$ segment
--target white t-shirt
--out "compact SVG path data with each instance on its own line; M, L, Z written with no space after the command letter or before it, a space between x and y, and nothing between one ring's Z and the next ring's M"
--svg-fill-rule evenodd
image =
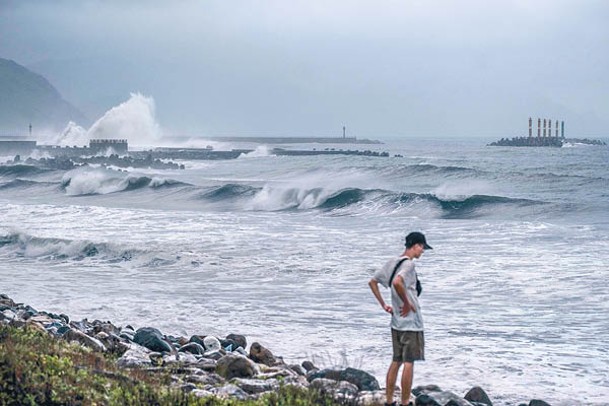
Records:
M394 280L398 275L402 277L408 298L410 302L415 308L416 312L411 311L404 317L400 316L400 310L403 305L403 302L393 287L389 287L389 280L397 263L406 257L399 257L390 260L380 269L374 274L373 278L383 286L391 289L393 312L391 322L391 328L401 331L424 331L423 320L420 309L416 288L416 283L417 277L414 262L409 259L405 260L400 266L396 273Z

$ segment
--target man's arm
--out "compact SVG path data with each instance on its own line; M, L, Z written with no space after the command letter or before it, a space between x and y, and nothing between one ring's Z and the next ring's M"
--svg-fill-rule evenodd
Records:
M400 316L404 317L407 316L410 311L416 312L415 308L410 302L406 293L406 289L404 283L404 281L401 275L397 275L394 279L393 283L393 287L395 288L398 295L404 304L400 310Z
M368 283L374 295L381 306L386 312L391 313L392 313L393 310L391 306L386 304L383 298L378 286L378 282L376 279L372 278Z

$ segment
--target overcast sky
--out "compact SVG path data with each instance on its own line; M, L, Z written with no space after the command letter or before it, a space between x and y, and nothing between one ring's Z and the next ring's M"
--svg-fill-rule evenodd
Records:
M605 0L416 0L385 1L337 0L215 0L185 1L0 0L0 57L12 59L47 77L66 99L82 110L93 121L112 107L128 99L131 92L139 92L155 99L158 122L168 135L342 135L343 124L349 135L363 137L460 136L510 137L527 133L528 116L565 120L568 136L608 136L609 123L609 2Z

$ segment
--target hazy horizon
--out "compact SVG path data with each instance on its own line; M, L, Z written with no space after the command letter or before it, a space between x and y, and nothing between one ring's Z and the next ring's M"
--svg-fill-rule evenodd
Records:
M527 134L529 117L565 121L568 136L606 137L608 126L609 80L606 76L609 58L605 51L609 32L605 22L609 12L609 3L596 0L582 2L560 1L454 2L447 1L323 2L186 1L175 4L159 2L0 0L0 57L14 60L47 78L67 100L81 110L91 122L77 124L88 127L114 107L129 100L131 93L139 93L154 100L156 121L165 135L200 136L342 136L342 127L347 126L347 135L362 138L447 137L501 138Z

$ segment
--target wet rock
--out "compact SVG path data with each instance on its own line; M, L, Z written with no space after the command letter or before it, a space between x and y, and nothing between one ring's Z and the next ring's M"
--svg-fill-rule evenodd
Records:
M192 335L189 341L190 342L197 343L205 348L204 342L205 336L196 335Z
M133 341L138 344L143 346L153 351L160 352L172 352L173 348L165 341L162 334L158 329L150 327L145 327L138 329L134 337Z
M305 361L300 365L308 372L320 370L310 361Z
M221 376L229 380L235 378L249 378L255 376L256 372L256 368L253 362L247 358L240 355L230 353L224 356L217 361L216 372Z
M264 364L268 366L271 366L275 364L276 360L271 351L264 347L260 343L254 342L250 348L250 352L249 356L254 362Z
M450 406L474 406L470 402L449 391L428 391L416 396L416 406L447 406L450 402Z
M16 305L14 301L8 296L5 294L0 294L0 305L12 308L16 307Z
M418 386L412 389L412 393L416 396L418 396L425 393L432 392L441 392L442 390L439 386L435 385L427 385L423 386Z
M178 349L178 352L188 352L194 354L200 355L204 354L205 350L203 346L199 344L194 342L190 342L182 346Z
M326 369L311 373L307 378L311 383L314 379L323 378L339 381L347 381L357 386L358 390L371 391L379 390L380 386L376 378L367 372L353 368L347 368L343 370L338 370Z
M237 334L230 334L225 338L234 342L239 346L246 350L247 346L247 341L245 336ZM232 349L234 350L236 347Z
M224 340L219 340L221 346L225 351L230 352L231 352L237 349L237 348L241 346L235 341L228 339L222 339Z
M296 364L292 364L288 366L290 369L300 376L305 376L307 372L303 366L301 365Z
M486 392L480 387L477 386L470 389L463 398L470 402L474 402L485 405L492 406L492 403Z
M343 370L340 376L340 380L349 382L357 386L360 391L370 391L379 390L380 386L376 378L372 375L362 370L357 369L353 368L347 368Z
M534 399L529 402L529 406L552 406L546 402L542 400L536 399Z

